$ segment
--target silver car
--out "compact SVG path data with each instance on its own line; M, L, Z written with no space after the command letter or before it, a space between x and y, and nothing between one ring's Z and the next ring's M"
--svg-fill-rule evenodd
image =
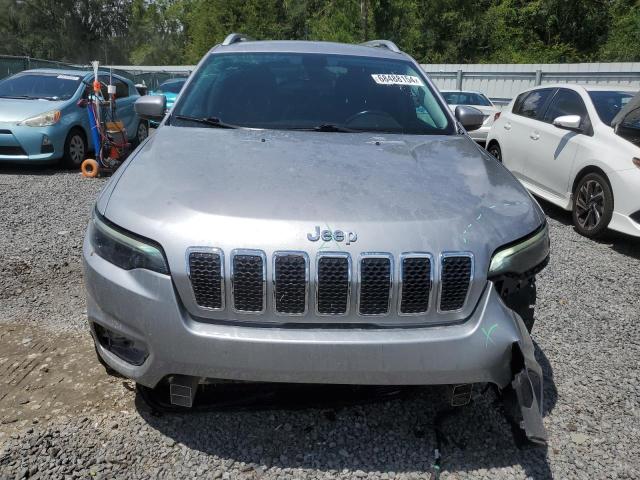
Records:
M493 384L504 395L516 423L533 443L546 441L541 415L543 378L530 336L535 298L535 276L548 262L549 240L544 214L529 194L502 165L473 142L465 131L482 125L483 114L467 106L451 110L416 62L387 40L358 45L295 41L252 41L234 33L204 56L155 134L145 141L114 175L97 200L83 248L90 327L100 359L112 371L133 379L144 388L168 393L167 403L189 407L202 382L233 381L376 385L451 385L455 404L468 402L472 384ZM146 96L136 102L137 113L150 121L164 118L164 96Z

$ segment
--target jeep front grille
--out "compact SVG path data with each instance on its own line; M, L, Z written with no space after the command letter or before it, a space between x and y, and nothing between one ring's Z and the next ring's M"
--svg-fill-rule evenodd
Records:
M247 313L260 313L265 310L266 296L266 258L263 252L254 250L234 250L231 255L231 277L233 302L234 310Z
M305 316L310 309L317 315L337 316L349 314L354 293L355 313L361 316L380 316L392 314L403 316L424 316L433 311L438 314L449 314L459 312L465 307L473 279L474 269L473 255L465 252L447 252L440 255L438 263L434 264L434 255L424 252L401 253L397 266L392 255L387 253L362 253L354 263L349 253L341 252L319 252L312 268L309 257L305 252L291 251L276 251L269 261L262 250L232 250L228 259L230 267L229 278L231 289L228 295L233 311L242 314L272 311L279 315ZM218 311L225 309L225 256L219 248L195 247L187 250L187 268L193 299L198 309ZM272 284L267 286L268 272ZM267 290L272 296L267 300Z
M400 298L399 313L405 315L417 315L426 313L430 306L430 298L432 286L432 262L431 255L418 253L410 253L402 255L400 269Z
M316 296L317 294L317 312L322 315L343 315L349 312L351 277L351 260L349 254L339 253L326 253L318 256L317 265Z
M441 312L456 311L462 309L465 303L469 288L472 276L472 259L470 255L461 255L453 253L447 253L442 256L441 265L441 282L440 303L439 308Z
M224 271L223 267L224 257L219 249L205 248L200 249L194 248L189 250L187 255L188 263L188 274L190 278L196 303L202 308L214 310L220 310L224 308Z
M367 254L362 255L360 262L360 284L358 308L358 312L362 315L385 315L389 313L389 309L392 289L392 263L391 256L387 254Z
M308 256L302 252L275 252L273 259L273 281L275 309L277 313L291 315L301 315L306 313L307 305L309 274L309 263Z

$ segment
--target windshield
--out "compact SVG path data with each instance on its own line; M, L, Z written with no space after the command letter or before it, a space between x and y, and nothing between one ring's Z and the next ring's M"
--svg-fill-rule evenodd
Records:
M603 123L610 126L613 119L622 108L630 101L634 93L618 91L589 91L589 95L593 103L598 115Z
M492 106L492 104L484 95L472 92L441 92L447 104L452 105L465 105L488 106Z
M455 134L454 127L422 75L408 61L337 55L286 53L234 53L210 55L198 70L173 111L171 124L183 126L202 126L202 122L198 123L183 118L214 119L234 126L270 129L319 129L323 131L360 131L417 134Z
M184 85L187 79L179 81L172 81L163 83L157 88L157 93L171 93L178 94Z
M82 78L81 76L61 74L38 74L33 73L18 75L11 77L0 82L0 97L9 98L19 98L36 99L43 98L51 100L65 100L71 98L77 90Z

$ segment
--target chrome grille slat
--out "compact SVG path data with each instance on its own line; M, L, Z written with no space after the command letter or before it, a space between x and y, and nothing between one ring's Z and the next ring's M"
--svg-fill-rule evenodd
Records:
M187 250L187 273L191 282L195 303L201 308L207 310L223 310L225 306L224 269L224 254L220 249L208 247L193 247Z
M274 305L275 313L283 315L303 315L307 312L308 296L309 272L309 260L307 254L303 252L291 251L282 251L280 252L275 252L273 258L273 283Z
M428 253L419 253L402 253L400 260L399 300L398 311L399 315L419 315L427 313L431 305L431 296L433 281L433 265L432 256Z
M473 254L466 252L448 252L441 255L441 277L439 301L439 311L447 313L461 311L466 302L469 292L473 276Z
M352 268L350 255L343 252L323 252L318 255L316 263L316 312L320 315L345 315L349 312L351 292L351 276Z
M232 294L234 310L238 312L247 313L263 313L266 308L266 257L263 251L255 250L250 250L238 249L231 252L231 274Z
M359 268L359 282L358 313L362 315L386 315L389 313L393 284L393 266L392 255L385 253L361 253Z

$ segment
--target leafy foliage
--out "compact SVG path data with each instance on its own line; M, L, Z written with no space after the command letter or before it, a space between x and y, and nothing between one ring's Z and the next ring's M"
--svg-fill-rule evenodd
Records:
M0 0L0 39L0 54L24 55L83 63L95 58L111 64L180 64L197 62L203 54L232 31L239 31L260 39L308 39L347 42L358 42L373 38L389 38L421 62L436 63L520 63L598 61L638 61L640 57L640 1L634 0Z

